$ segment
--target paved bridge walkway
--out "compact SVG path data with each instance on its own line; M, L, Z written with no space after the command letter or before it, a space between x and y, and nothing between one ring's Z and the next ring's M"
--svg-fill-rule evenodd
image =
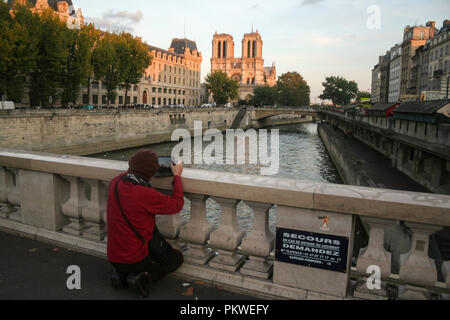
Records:
M64 300L117 300L139 299L130 289L114 289L110 287L109 280L111 265L103 259L32 240L10 235L0 231L0 300L34 299L45 300L49 299ZM208 287L205 283L198 281L191 282L168 275L153 286L147 299L154 300L250 300L256 298L228 292L217 287ZM81 270L81 290L71 290L67 289L66 283L71 274L66 274L67 268L72 265L78 265Z

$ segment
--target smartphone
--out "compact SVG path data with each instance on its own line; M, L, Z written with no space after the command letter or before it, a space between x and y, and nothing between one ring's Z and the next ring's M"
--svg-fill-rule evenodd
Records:
M160 169L156 172L155 177L168 177L173 176L173 174L171 168L171 164L172 164L176 165L172 158L169 156L160 156L162 157L158 157L159 165L160 163Z

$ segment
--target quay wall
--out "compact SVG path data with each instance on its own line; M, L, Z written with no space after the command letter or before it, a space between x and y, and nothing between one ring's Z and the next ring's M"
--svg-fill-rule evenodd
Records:
M362 167L362 164L360 160L352 156L350 152L345 152L345 148L340 136L334 133L331 128L325 125L318 124L318 133L321 138L341 177L345 184L349 185L369 187L377 187L376 183L369 176Z
M172 133L176 128L185 128L193 133L194 121L203 121L203 131L209 128L216 128L223 131L229 128L238 112L238 109L222 109L170 110L63 110L13 110L0 112L0 147L72 155L85 155L170 141Z

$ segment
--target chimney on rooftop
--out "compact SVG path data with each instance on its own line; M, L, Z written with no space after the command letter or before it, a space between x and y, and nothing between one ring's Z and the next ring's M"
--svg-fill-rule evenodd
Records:
M434 21L428 21L426 25L428 27L430 27L435 28L436 22Z

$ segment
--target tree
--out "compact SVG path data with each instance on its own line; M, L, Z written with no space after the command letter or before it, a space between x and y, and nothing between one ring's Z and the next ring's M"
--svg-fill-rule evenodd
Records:
M102 80L107 92L107 103L109 106L111 101L115 101L116 97L116 93L115 91L121 82L119 51L122 50L126 50L125 44L118 42L116 34L111 34L107 33L99 42L93 53L93 64L95 79Z
M238 82L228 77L227 74L219 70L212 73L207 76L205 80L206 84L206 88L210 94L212 93L214 101L219 105L225 105L228 101L236 99L238 96L239 85Z
M61 87L62 91L61 96L61 101L62 105L66 106L70 103L76 104L78 98L80 93L81 85L86 85L89 91L93 75L92 55L93 49L100 36L100 32L91 24L83 26L79 29L66 29L67 47L68 55L65 67L62 74L61 81Z
M39 40L40 26L40 21L38 16L30 11L26 6L19 4L13 4L12 9L12 16L10 13L10 7L6 4L0 1L0 92L6 93L8 100L16 101L20 101L23 95L24 87L30 72L36 67L37 45Z
M61 87L62 91L61 96L61 102L63 106L67 106L70 103L76 104L80 92L81 84L86 83L92 72L91 61L91 49L93 45L93 41L88 32L82 29L67 29L66 31L67 47L68 55L65 67L62 72Z
M359 91L357 97L357 101L361 101L361 99L370 99L371 97L371 93L366 91Z
M87 88L88 104L91 104L90 97L91 84L95 77L94 68L94 64L93 55L94 51L98 45L101 37L101 31L95 28L94 24L88 24L81 28L81 32L84 37L86 37L87 42L89 43L88 47L90 48L88 55L89 60L86 65L84 69L84 73L82 77L82 85L85 85Z
M336 105L348 105L351 101L353 99L357 98L359 92L357 83L354 81L347 81L345 78L337 76L326 77L326 81L322 83L325 89L320 97L323 100L330 100Z
M278 98L277 87L263 86L257 86L254 90L254 95L252 99L252 103L256 106L273 105L277 102Z
M295 72L287 72L279 77L277 82L276 87L278 94L278 99L279 103L285 106L304 106L310 104L310 88L307 83L299 73Z
M152 59L150 56L148 46L142 42L140 38L134 37L128 33L121 33L119 36L119 40L124 42L127 48L127 50L120 51L121 55L120 57L121 71L121 85L125 90L125 104L127 104L128 91L131 85L135 85L141 80L142 76L147 68L151 63Z
M41 31L39 39L37 54L36 65L31 76L30 100L32 104L38 104L44 107L53 106L59 98L60 92L61 77L67 65L67 60L69 56L69 52L67 49L67 29L66 24L62 22L59 18L54 15L52 9L48 9L41 14Z

